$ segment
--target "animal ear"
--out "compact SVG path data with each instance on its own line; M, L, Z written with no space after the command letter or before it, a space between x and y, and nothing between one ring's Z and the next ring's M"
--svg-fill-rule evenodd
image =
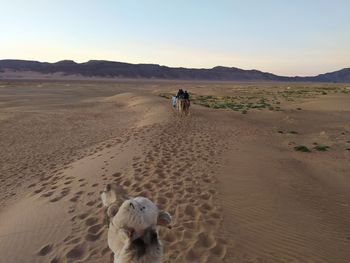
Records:
M128 238L132 238L135 232L135 229L130 227L123 227L121 228L123 232L127 235Z
M164 226L169 226L169 225L171 222L172 218L170 214L168 212L164 211L160 211L158 215L157 224L157 225Z
M113 204L109 206L107 210L107 214L109 218L114 217L117 213L119 209L120 208L116 205L118 204Z

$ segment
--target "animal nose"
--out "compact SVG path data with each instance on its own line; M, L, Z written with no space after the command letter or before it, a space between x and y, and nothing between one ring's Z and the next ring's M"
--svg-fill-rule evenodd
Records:
M133 203L130 203L130 208L131 206L134 210L135 208L135 207Z

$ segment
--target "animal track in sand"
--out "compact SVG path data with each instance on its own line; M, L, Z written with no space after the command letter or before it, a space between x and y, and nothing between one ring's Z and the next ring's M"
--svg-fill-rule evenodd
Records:
M226 249L225 246L223 246L219 244L216 245L216 246L209 250L213 253L213 254L219 256L217 257L222 258L224 257L226 253Z
M68 185L72 183L72 180L67 180L69 181L64 182L64 185Z
M52 244L48 244L46 245L39 250L38 255L43 256L44 256L51 252L53 247L53 245Z
M213 206L207 203L203 203L200 207L200 210L203 212L211 211L213 210Z
M131 185L131 181L127 180L123 182L122 185L127 187Z
M96 200L93 200L86 203L87 206L92 206L96 204Z
M120 172L115 172L117 173L112 174L113 177L118 178L122 175Z
M62 199L62 196L57 196L59 197L55 197L49 200L51 202L56 202Z
M40 196L45 197L50 197L54 192L55 191L50 191L45 193L44 193Z
M85 220L85 224L88 226L91 226L97 223L98 222L98 218L96 217L90 217Z
M194 218L195 217L197 213L196 208L191 205L186 205L185 210L185 214L190 216Z
M102 233L103 232L97 234L93 234L89 233L85 235L85 240L92 242L94 242L100 238Z
M85 247L81 245L77 245L67 252L66 257L67 259L71 259L75 260L79 259L83 257L85 252Z
M196 244L197 246L206 248L206 249L214 247L216 245L216 241L214 237L211 235L206 234L208 233L202 233L204 232L200 233L199 234L197 238L197 242Z
M102 230L103 230L104 225L99 223L100 224L96 224L91 226L87 229L88 233L93 234L97 234Z
M89 213L83 213L79 215L78 216L79 219L83 220L88 217Z
M44 189L45 188L41 188L36 190L33 192L37 194L40 193L44 190Z
M76 195L70 199L70 201L75 203L76 202L77 202L80 196L78 195Z

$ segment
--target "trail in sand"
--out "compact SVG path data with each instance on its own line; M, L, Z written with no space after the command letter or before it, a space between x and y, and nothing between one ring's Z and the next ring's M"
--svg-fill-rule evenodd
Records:
M160 235L165 247L164 262L347 262L350 257L349 187L350 155L346 150L350 134L349 108L344 97L332 97L306 100L299 104L292 103L280 104L287 110L274 112L254 111L245 115L234 112L193 106L189 117L181 117L172 110L169 102L157 96L160 90L176 91L179 86L175 83L72 83L69 87L64 83L51 83L38 87L36 83L17 84L2 90L0 144L5 150L1 152L0 262L111 262L111 252L107 246L107 229L103 222L104 215L99 194L106 183L116 182L131 196L143 195L154 201L161 208L173 214L174 222L172 229L161 229ZM300 153L292 150L295 144L312 145L313 141L331 146L329 152ZM227 93L226 83L193 89L197 92ZM180 84L190 90L193 84ZM303 111L292 110L302 106ZM248 94L249 89L239 88ZM340 102L335 108L334 101Z

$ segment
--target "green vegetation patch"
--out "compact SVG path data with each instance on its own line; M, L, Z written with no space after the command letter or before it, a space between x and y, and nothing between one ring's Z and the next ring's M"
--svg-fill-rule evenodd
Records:
M327 151L330 147L325 145L317 144L314 148L315 150L320 151Z
M259 98L252 96L246 96L248 97L240 96L223 96L203 95L197 96L193 95L191 99L194 103L203 106L216 109L228 109L236 111L240 111L245 115L249 109L266 109L273 110L275 109L266 98Z
M295 151L304 152L312 152L308 149L309 148L303 145L297 145L299 146L295 146L294 149Z

